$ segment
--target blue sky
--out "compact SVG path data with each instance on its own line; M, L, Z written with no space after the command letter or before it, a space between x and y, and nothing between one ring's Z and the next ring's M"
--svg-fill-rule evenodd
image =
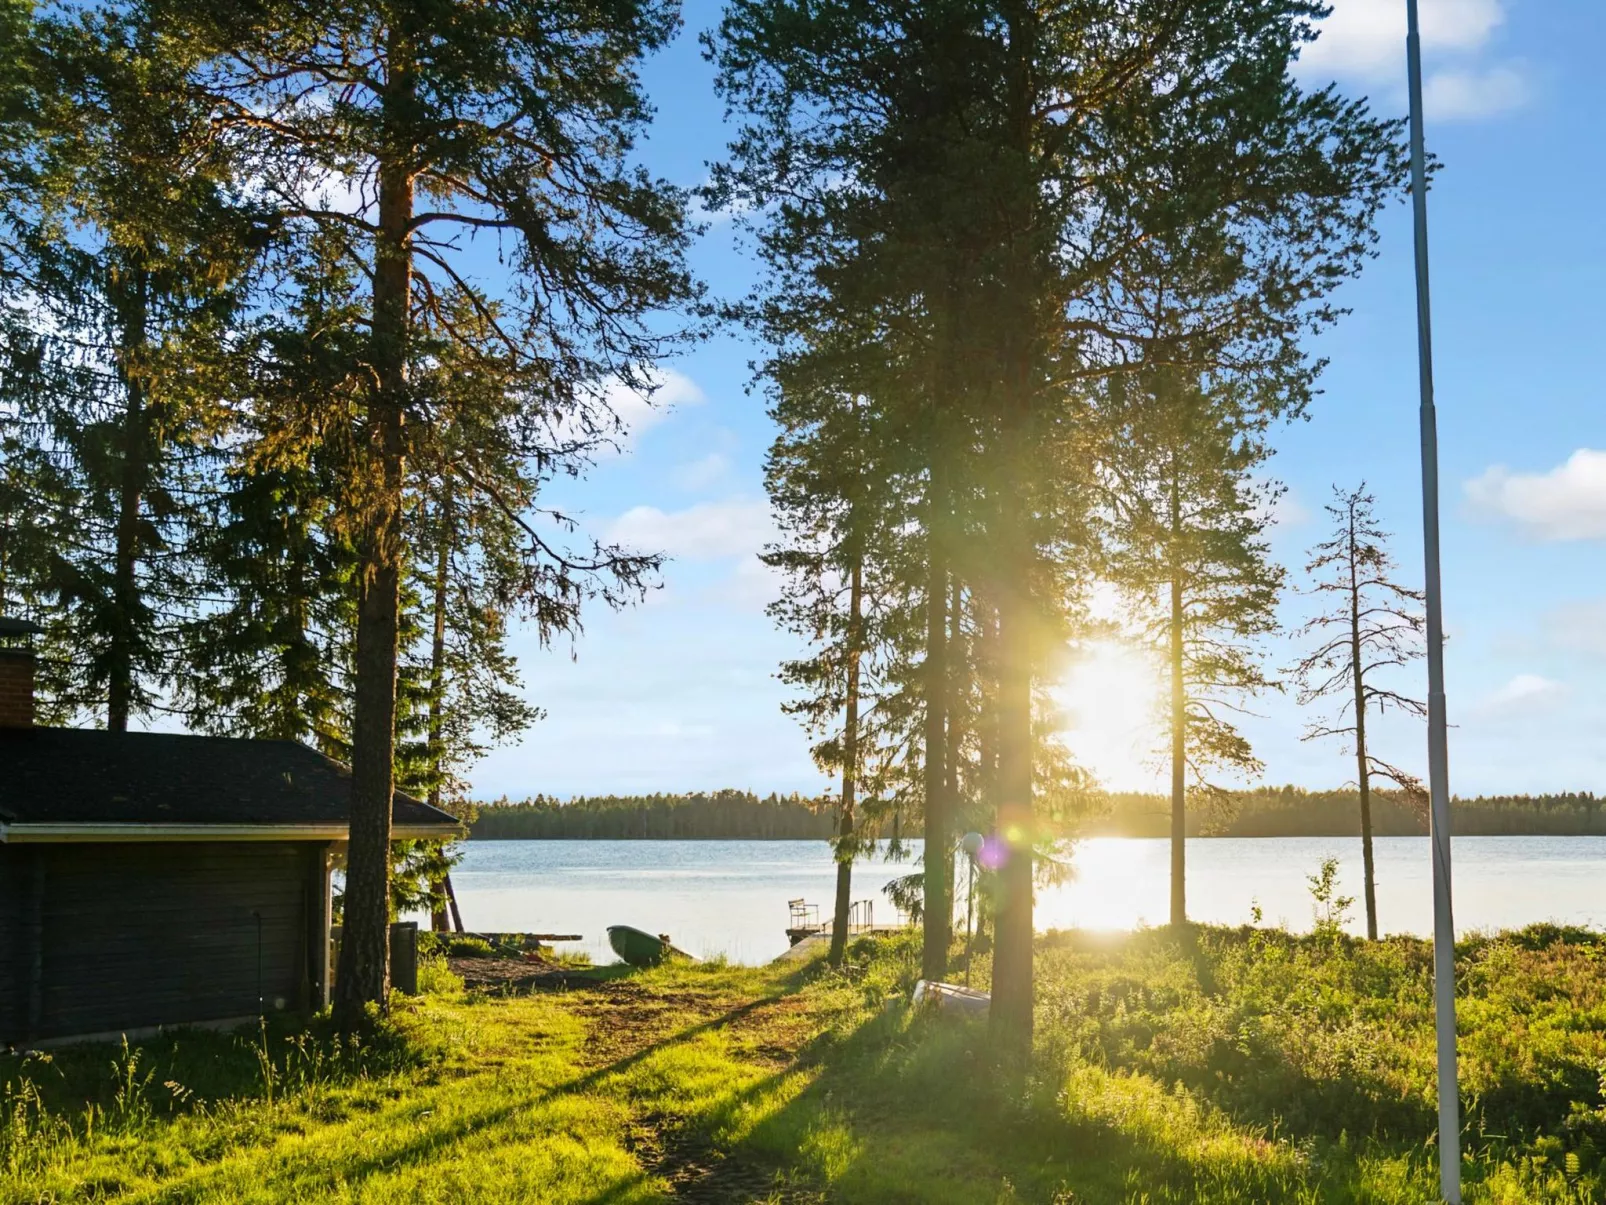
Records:
M1459 793L1606 789L1606 408L1597 355L1606 329L1606 234L1598 50L1606 36L1606 7L1597 0L1422 0L1430 148L1445 164L1430 200L1453 790ZM549 714L518 743L492 752L471 775L479 797L696 789L817 790L821 785L796 724L781 713L776 663L796 649L762 614L773 585L754 557L769 531L760 468L771 434L761 401L747 393L752 346L726 334L673 364L654 410L637 407L629 446L562 494L593 532L671 555L661 586L646 604L620 614L592 611L579 640L544 651L525 633L516 638L529 696ZM1307 547L1325 534L1320 510L1333 485L1369 482L1409 583L1421 577L1414 308L1409 214L1403 202L1383 217L1381 255L1339 298L1352 312L1310 349L1331 361L1310 419L1278 432L1272 473L1289 486L1273 547L1298 584ZM645 71L659 117L641 152L650 169L686 186L701 183L728 136L695 36L718 19L717 3L687 3L685 33ZM1107 649L1065 684L1070 746L1114 788L1153 785L1145 760L1150 682L1135 657ZM1404 112L1404 0L1334 0L1335 12L1300 73L1370 97L1381 110ZM1304 716L1289 698L1265 698L1247 727L1272 783L1336 786L1349 772L1337 746L1301 743ZM694 266L715 293L736 295L752 273L729 224L716 222L696 250ZM1377 738L1384 755L1420 773L1425 762L1421 727L1389 720ZM1284 639L1269 648L1274 664L1291 661L1296 647ZM1284 609L1291 626L1306 612L1306 600L1291 595Z

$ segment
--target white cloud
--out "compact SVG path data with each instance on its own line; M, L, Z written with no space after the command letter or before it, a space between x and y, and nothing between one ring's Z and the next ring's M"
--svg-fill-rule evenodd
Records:
M1406 7L1403 0L1333 0L1333 13L1318 25L1320 35L1315 43L1302 49L1301 64L1307 73L1378 78L1404 73L1406 26ZM1420 0L1420 24L1424 51L1474 52L1482 48L1505 17L1500 0Z
M621 444L627 446L645 430L664 420L675 407L700 404L707 399L701 388L689 377L673 368L650 373L648 390L636 390L617 380L610 381L601 392L602 401L620 421L624 431Z
M1279 486L1278 491L1268 500L1263 500L1259 510L1272 527L1287 528L1300 526L1310 521L1312 515L1292 487Z
M620 735L643 735L656 738L689 739L707 739L716 736L718 731L714 725L706 723L695 723L689 724L674 720L662 720L647 725L644 730L638 733L625 732Z
M672 478L676 485L688 490L704 489L721 479L731 466L728 457L718 452L711 452L701 458L681 464L672 471Z
M739 609L762 611L767 605L781 596L787 580L782 572L767 565L754 555L741 559L729 578L715 590L721 601Z
M719 502L704 502L672 513L650 506L638 506L622 514L609 525L608 539L640 551L657 552L689 560L714 560L736 556L754 556L775 535L766 501L735 498Z
M354 216L372 216L377 207L377 187L370 171L354 175L332 171L319 174L304 184L301 200L310 208L320 208Z
M1530 710L1547 706L1558 700L1565 692L1565 686L1558 681L1530 673L1520 673L1479 701L1477 711L1485 713L1505 713Z
M1520 107L1530 99L1531 87L1524 66L1515 62L1478 62L1505 17L1503 0L1422 0L1420 11L1424 56L1438 60L1457 59L1448 65L1441 61L1430 64L1424 83L1424 105L1429 118L1440 121L1486 117ZM1318 24L1318 40L1302 49L1298 72L1308 79L1342 78L1366 84L1396 84L1393 101L1404 104L1406 15L1403 0L1334 0L1332 14Z
M666 419L676 407L700 404L706 400L705 392L689 377L675 369L655 369L646 373L643 388L633 388L617 378L610 379L589 390L579 401L583 415L570 412L553 424L552 437L556 443L585 446L598 459L628 451L642 432Z
M1606 452L1581 447L1565 463L1545 473L1529 474L1513 473L1504 466L1494 465L1480 476L1465 483L1466 496L1477 510L1515 522L1534 538L1551 541L1606 538Z
M1606 655L1606 599L1566 603L1548 614L1543 621L1545 635L1553 646L1569 652L1581 652L1596 655Z
M1434 71L1424 83L1423 100L1427 117L1445 120L1482 118L1521 107L1529 99L1531 92L1527 77L1515 66L1508 64L1481 69Z
M694 194L691 198L687 208L690 219L697 223L718 226L724 225L749 212L752 208L751 204L745 200L737 199L725 208L715 209L710 208L702 196Z

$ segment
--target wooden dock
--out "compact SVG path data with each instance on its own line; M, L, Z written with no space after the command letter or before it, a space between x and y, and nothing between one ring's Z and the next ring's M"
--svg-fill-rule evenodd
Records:
M810 938L830 935L834 927L833 920L821 920L819 906L800 899L789 901L789 922L786 932L790 945L794 946ZM876 924L874 916L874 901L868 898L852 902L849 912L848 932L850 937L865 935L900 932L908 927L908 922L902 918L894 924Z
M808 938L828 936L832 931L833 926L829 922L819 926L802 928L790 928L786 930L790 945L794 946ZM895 933L905 931L910 925L906 922L895 924L884 924L861 926L850 926L849 935L853 937L867 935Z

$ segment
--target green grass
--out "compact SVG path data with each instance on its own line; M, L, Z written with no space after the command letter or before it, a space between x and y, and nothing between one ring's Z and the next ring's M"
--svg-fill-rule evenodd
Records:
M818 1202L1048 1203L1425 1202L1434 1189L1431 963L1423 943L1292 937L1276 931L1201 929L1182 938L1157 930L1119 939L1053 934L1039 944L1038 1046L1030 1075L1013 1079L992 1070L984 1028L911 1011L900 1003L917 969L917 949L906 939L856 943L847 969L672 965L638 974L609 971L536 995L467 993L438 960L425 960L423 998L401 1001L367 1041L343 1044L320 1024L237 1035L184 1033L130 1048L86 1047L0 1061L0 1202ZM1587 932L1542 928L1464 942L1459 952L1469 1202L1599 1201L1606 1139L1606 939Z

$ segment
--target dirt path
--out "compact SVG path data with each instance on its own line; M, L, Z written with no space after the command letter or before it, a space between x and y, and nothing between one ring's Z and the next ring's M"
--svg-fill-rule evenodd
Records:
M660 1048L699 1032L720 1031L727 1036L744 1061L780 1073L795 1065L803 1048L820 1030L806 999L793 994L762 995L680 985L669 992L630 976L599 978L594 974L520 959L451 959L451 967L469 986L489 991L563 993L565 1010L585 1018L590 1026L581 1069L595 1075L616 1071ZM640 1112L631 1124L627 1145L644 1170L668 1183L674 1200L703 1205L812 1205L824 1199L817 1193L782 1185L777 1166L723 1153L675 1116Z

